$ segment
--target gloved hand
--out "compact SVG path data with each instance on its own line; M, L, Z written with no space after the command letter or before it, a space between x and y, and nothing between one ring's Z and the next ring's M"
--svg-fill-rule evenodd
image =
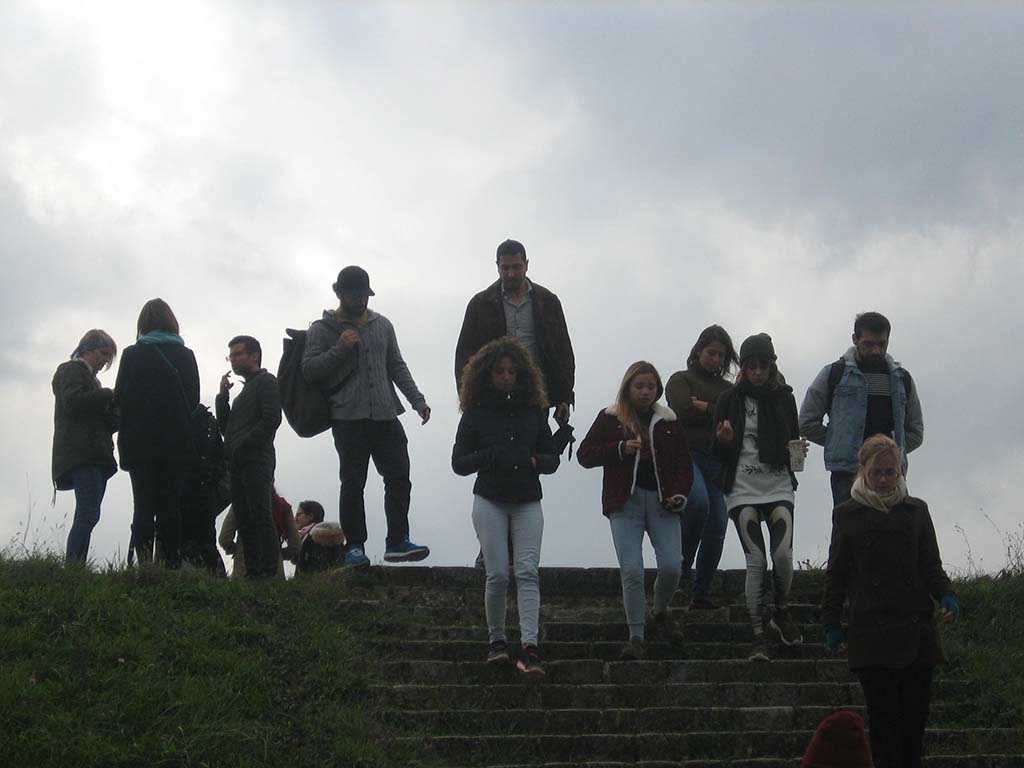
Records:
M845 634L840 627L830 625L825 627L825 646L828 651L833 654L837 654L840 650L841 645L845 642Z
M943 620L947 622L954 622L959 619L960 612L960 608L958 599L955 594L951 593L944 594L939 602L943 613Z

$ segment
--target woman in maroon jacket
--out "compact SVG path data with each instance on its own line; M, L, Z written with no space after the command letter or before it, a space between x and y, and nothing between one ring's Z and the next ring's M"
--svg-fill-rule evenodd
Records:
M639 361L630 366L624 375L615 404L600 412L578 450L578 459L584 467L603 467L602 505L604 514L608 517L620 570L624 605L630 637L620 656L624 661L643 658L645 594L642 543L645 530L655 550L658 572L654 588L654 605L649 619L664 637L674 638L667 609L678 586L681 574L680 519L692 482L692 462L684 433L672 411L658 402L664 391L660 375L651 363Z

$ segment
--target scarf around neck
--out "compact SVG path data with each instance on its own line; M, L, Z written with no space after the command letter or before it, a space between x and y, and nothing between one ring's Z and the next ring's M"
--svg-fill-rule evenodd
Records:
M886 513L899 504L908 496L908 491L905 478L900 476L895 487L884 496L867 487L863 474L858 474L851 489L851 497L861 504Z
M153 331L138 338L136 343L145 344L172 344L184 346L184 341L180 335L163 331Z

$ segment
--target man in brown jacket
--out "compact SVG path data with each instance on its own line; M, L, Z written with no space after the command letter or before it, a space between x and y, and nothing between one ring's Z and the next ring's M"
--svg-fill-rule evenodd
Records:
M561 425L568 419L570 407L574 404L574 384L575 360L560 300L553 292L526 278L528 263L525 247L515 240L506 240L498 246L496 256L499 280L474 296L467 307L455 354L455 378L458 391L462 371L471 356L492 339L513 335L527 347L543 372L550 402L555 406L555 419Z

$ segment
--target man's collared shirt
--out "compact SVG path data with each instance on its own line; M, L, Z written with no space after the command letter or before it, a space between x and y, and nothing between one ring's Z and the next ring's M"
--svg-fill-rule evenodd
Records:
M533 290L531 282L526 279L527 291L521 303L516 305L506 293L503 286L501 290L503 310L505 314L507 333L520 341L529 351L538 365L542 362L542 354L538 343L532 307L532 296Z

